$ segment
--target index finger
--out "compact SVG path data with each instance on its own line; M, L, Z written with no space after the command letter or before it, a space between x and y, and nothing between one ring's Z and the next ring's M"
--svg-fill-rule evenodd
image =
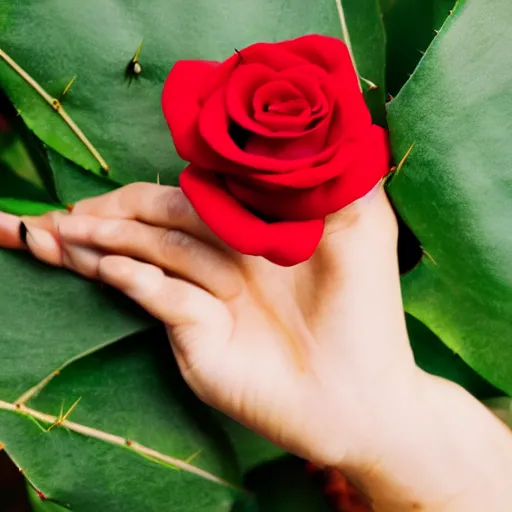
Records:
M202 221L180 188L144 182L137 182L122 187L118 189L100 196L79 201L72 209L72 214L94 216L104 218L113 218L129 220L134 220L158 227L183 231L203 241L216 246L226 251L230 250Z
M54 222L55 216L64 215L68 213L61 210L53 211L40 216L24 216L20 217L2 212L0 212L0 247L8 249L27 249L20 235L21 222L23 222L28 226L38 227L50 232L55 235L56 231L54 227Z

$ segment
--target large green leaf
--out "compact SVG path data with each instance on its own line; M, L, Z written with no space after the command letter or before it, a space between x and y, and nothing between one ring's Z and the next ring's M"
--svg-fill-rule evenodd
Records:
M62 371L34 398L28 402L29 410L9 410L5 402L0 401L0 436L9 454L33 485L50 500L77 512L104 510L132 512L169 510L189 512L228 511L240 492L241 478L237 469L234 454L225 435L212 419L208 409L195 398L179 375L164 330L159 329L122 342L77 361ZM52 424L37 415L42 412L58 417L62 409L64 414L79 397L80 401L67 419L73 423L48 429ZM169 457L185 463L179 468L170 463ZM84 426L94 430L78 432ZM113 435L122 438L119 445ZM150 455L145 449L155 450ZM39 417L39 426L33 416ZM195 458L186 463L195 454Z
M112 179L124 183L137 180L156 181L158 174L164 183L175 183L183 164L175 153L160 107L160 98L163 82L176 59L209 59L224 60L237 49L258 41L277 41L313 32L342 37L340 13L347 12L346 20L352 48L364 77L382 85L384 64L382 27L376 0L344 0L339 12L336 0L318 0L312 9L310 0L262 0L255 2L241 2L233 0L171 0L154 0L143 2L132 0L28 0L21 2L11 0L1 28L2 48L53 97L60 97L68 82L76 75L77 79L61 100L62 105L110 166ZM19 110L27 125L52 148L82 167L99 172L98 162L50 106L4 62L0 62L0 84ZM130 82L125 76L125 69L144 39L140 59L142 73Z
M380 7L377 0L340 0L339 5L341 9L342 28L346 25L347 34L343 37L351 48L356 66L364 87L366 101L372 113L374 121L381 125L385 125L386 76L385 72L386 62L386 37Z
M2 90L0 90L0 117L8 127L7 131L0 131L0 163L8 168L18 176L31 184L44 193L44 196L37 199L54 203L57 199L51 170L46 158L42 144L26 126ZM22 197L26 199L35 199L32 195L26 193L21 195L15 193L14 197ZM5 188L0 175L0 195L7 196L4 192Z
M440 28L455 4L455 0L380 0L387 37L387 78L388 92L392 95L396 95L414 70L421 58L422 54L431 42L435 35L435 31Z
M97 283L87 281L65 271L47 267L24 254L1 250L0 255L0 346L3 354L0 360L0 399L14 400L24 391L30 388L72 359L111 343L132 333L147 328L150 320L129 303L107 290L102 290Z
M251 470L260 465L276 459L284 455L286 452L265 439L259 436L239 423L219 412L215 411L216 417L228 435L235 451L239 466L244 473Z
M410 315L406 315L407 321L408 332L417 365L427 372L444 378L450 380L459 384L476 397L482 399L501 396L502 393L485 380L461 359L459 355L455 353L449 348L424 325L416 319Z
M461 3L430 48L414 75L388 109L394 153L399 160L414 143L415 145L404 167L392 180L389 189L396 208L421 242L426 254L419 265L402 279L406 309L439 336L448 346L488 380L508 393L512 393L512 269L511 265L512 241L510 222L512 218L511 126L512 110L512 55L507 49L512 43L512 4L507 0L479 1Z
M64 204L72 204L82 199L97 196L111 191L121 186L114 181L98 175L89 172L81 168L55 151L48 148L47 152L53 171L56 191L60 201Z

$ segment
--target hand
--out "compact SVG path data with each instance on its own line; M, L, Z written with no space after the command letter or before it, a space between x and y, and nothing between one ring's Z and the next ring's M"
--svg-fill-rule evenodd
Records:
M35 256L53 265L61 265L92 278L97 278L120 289L168 326L171 343L184 378L200 398L287 449L321 464L335 465L348 460L360 463L375 440L375 421L383 420L389 411L389 403L381 401L383 394L409 400L405 395L414 395L416 369L409 347L401 304L396 253L397 224L382 187L328 220L325 236L312 259L293 268L282 268L260 258L242 256L225 247L201 222L180 190L141 182L75 205L72 215L52 214L39 218L26 218L28 247ZM11 228L3 230L3 245L16 245L19 220L11 218Z
M121 290L168 326L170 340L184 378L200 398L288 450L322 465L341 467L373 498L376 511L422 510L475 510L489 498L479 501L466 489L475 475L453 462L472 445L486 446L486 458L510 446L502 428L477 402L452 384L429 377L416 368L409 345L401 302L396 249L397 228L393 212L381 187L327 220L326 234L311 260L292 268L281 268L264 260L234 253L207 230L179 189L140 183L77 204L70 215L55 213L38 218L26 218L28 249L39 259L103 281ZM19 219L0 214L0 246L22 248L18 240ZM459 445L461 425L477 424ZM500 469L511 469L508 454ZM499 439L490 448L488 438Z

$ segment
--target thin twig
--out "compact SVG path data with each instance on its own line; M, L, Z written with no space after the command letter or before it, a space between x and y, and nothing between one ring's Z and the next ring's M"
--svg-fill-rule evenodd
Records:
M210 481L240 491L244 491L231 483L198 467L192 465L182 460L164 454L131 440L126 439L122 437L66 420L60 422L58 417L51 415L29 408L22 404L18 404L10 403L0 400L0 409L9 411L20 414L39 421L43 423L52 425L57 424L56 426L67 429L87 437L94 438L108 443L126 448L142 456L149 457L161 462L166 463Z
M105 172L109 172L109 167L96 148L95 148L82 131L70 117L64 109L58 99L53 97L49 94L23 69L8 55L0 48L0 57L44 99L60 116L99 163L101 167Z
M347 47L355 70L357 75L359 76L357 65L353 51L349 32L344 11L342 4L342 0L336 0L336 4L340 20L343 37L343 39ZM359 81L359 87L362 92L362 86Z

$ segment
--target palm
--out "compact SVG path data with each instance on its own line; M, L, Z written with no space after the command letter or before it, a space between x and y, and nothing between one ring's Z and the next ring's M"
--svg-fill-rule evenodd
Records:
M376 314L359 301L367 299L367 290L361 289L380 268L381 264L366 267L367 275L350 275L378 250L386 259L384 243L393 246L394 240L385 225L381 225L382 235L362 239L359 228L351 234L350 227L334 224L347 222L347 218L335 219L314 256L307 262L292 268L283 268L255 258L234 256L245 282L241 292L232 299L223 303L224 315L216 314L211 322L197 325L193 328L170 330L179 346L191 349L177 354L185 378L201 398L289 450L308 456L306 431L318 439L333 437L329 434L333 412L320 406L329 394L337 394L333 400L346 415L356 412L344 384L350 382L350 389L369 387L378 372L388 372L390 364L397 367L409 354L404 344L399 347L403 356L396 357L396 352L388 348L380 353L372 334L365 336L362 313L375 317L377 321L387 315ZM370 343L374 356L370 360L367 356ZM325 447L330 456L336 456L330 447ZM284 416L287 425L279 424ZM380 276L386 286L386 276Z

